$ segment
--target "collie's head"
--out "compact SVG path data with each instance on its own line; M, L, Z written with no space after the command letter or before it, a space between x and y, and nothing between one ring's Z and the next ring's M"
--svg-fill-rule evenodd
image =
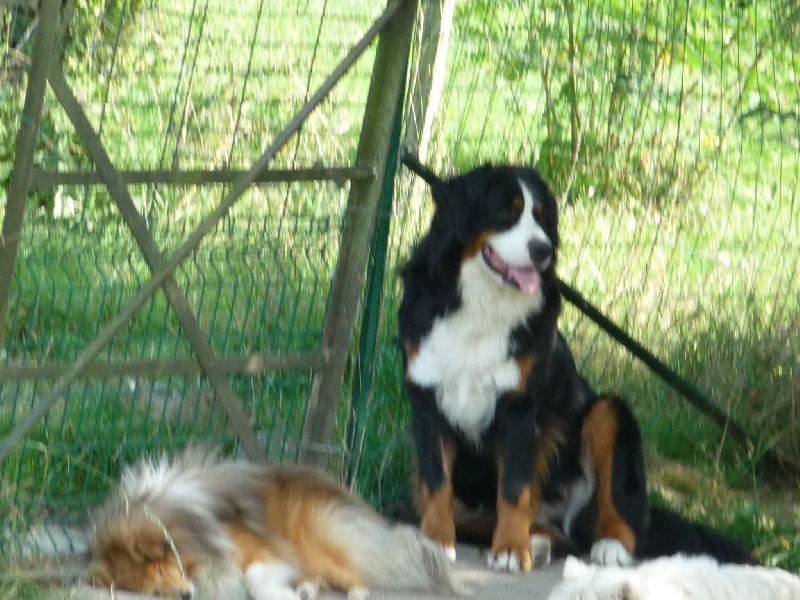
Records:
M92 546L93 558L91 574L92 585L149 594L157 594L182 600L192 600L195 590L192 578L199 565L175 545L170 533L162 530L157 523L142 521L117 527L115 531L106 530L100 533Z
M554 278L558 235L558 220L556 200L536 170L525 167L485 165L460 176L433 184L431 188L436 209L429 234L429 264L433 266L447 260L446 256L456 248L461 266L462 277L466 267L477 272L481 277L518 290L527 295L541 294L542 281Z
M203 464L187 469L185 456L183 460L150 462L146 461L124 471L120 485L94 514L91 547L92 557L91 578L94 585L188 600L194 597L195 587L193 580L200 570L226 563L234 550L226 530L215 516L214 498L194 482L199 481L197 469Z

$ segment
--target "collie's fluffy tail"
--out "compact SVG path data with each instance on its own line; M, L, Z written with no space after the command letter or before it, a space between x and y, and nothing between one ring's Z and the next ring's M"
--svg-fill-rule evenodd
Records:
M368 508L359 504L341 504L334 506L326 518L332 538L348 550L355 567L365 580L367 586L388 589L409 589L428 590L456 595L463 593L463 589L453 575L451 563L440 546L421 535L417 529L409 525L391 524Z
M705 525L690 521L671 510L659 507L651 507L649 529L644 544L637 548L637 556L644 558L652 558L679 553L687 555L709 555L721 563L746 564L754 565L759 563L746 548L733 540Z

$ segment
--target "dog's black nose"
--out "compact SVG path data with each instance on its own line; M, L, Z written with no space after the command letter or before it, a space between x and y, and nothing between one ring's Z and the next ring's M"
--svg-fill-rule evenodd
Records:
M540 270L546 269L550 264L552 258L553 250L552 244L549 240L535 239L529 242L528 247L529 254L536 267Z
M192 592L190 591L181 591L179 595L179 600L192 600Z

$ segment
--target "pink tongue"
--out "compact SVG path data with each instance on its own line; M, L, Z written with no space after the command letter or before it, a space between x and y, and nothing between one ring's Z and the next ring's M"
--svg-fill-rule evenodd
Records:
M507 272L507 276L517 283L521 291L528 294L533 294L539 288L540 280L540 276L537 270L533 268L529 268L525 269L521 268L510 267Z

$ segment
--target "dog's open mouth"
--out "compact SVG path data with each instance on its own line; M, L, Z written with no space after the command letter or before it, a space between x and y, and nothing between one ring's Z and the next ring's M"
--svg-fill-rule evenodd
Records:
M487 245L482 249L482 254L485 262L507 282L517 287L526 294L534 294L539 288L541 279L538 270L533 267L513 267L503 261L492 247Z

